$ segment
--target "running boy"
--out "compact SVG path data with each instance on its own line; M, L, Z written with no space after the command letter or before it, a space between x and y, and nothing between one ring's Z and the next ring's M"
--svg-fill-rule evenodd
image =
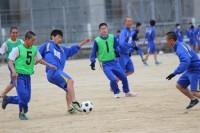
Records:
M53 30L50 35L51 40L48 42L43 43L39 49L39 51L46 62L50 63L56 66L57 68L56 72L48 67L46 67L47 78L50 83L54 84L63 89L66 93L66 99L67 105L68 111L67 109L67 114L72 114L76 113L75 110L77 110L81 112L81 110L80 106L75 97L74 86L74 82L72 78L67 74L64 72L63 71L67 59L77 53L82 46L87 43L91 41L89 40L91 39L87 38L83 41L78 44L80 45L75 45L69 48L65 47L59 46L62 40L63 36L63 34L61 30Z
M119 95L120 91L117 82L117 78L121 80L123 85L123 90L125 94L125 96L129 96L134 97L138 94L135 92L131 92L129 88L128 81L125 73L121 67L116 59L116 54L119 51L117 46L118 46L117 40L115 39L113 34L108 34L108 30L107 25L106 23L101 23L99 26L100 36L96 37L92 51L90 60L91 62L91 69L94 70L95 70L95 66L96 58L97 57L105 74L110 81L110 86L114 93L114 98L119 98Z
M166 32L165 38L168 45L173 48L179 58L180 62L179 66L177 67L173 73L166 77L166 79L170 80L175 76L178 74L182 74L178 81L177 80L176 88L191 100L190 104L185 108L188 109L189 109L196 105L199 101L196 97L200 98L199 86L200 84L200 60L198 56L186 43L178 41L176 36L174 32L168 32L167 34ZM190 84L190 90L187 88Z
M35 34L31 31L30 31L26 33L25 37L25 41L23 45L19 45L19 46L13 49L9 56L10 61L9 62L9 66L12 72L12 80L16 81L16 89L18 96L5 96L3 97L2 108L5 109L8 103L9 104L18 104L19 106L19 119L22 120L26 120L29 118L25 115L28 111L28 104L30 100L31 96L31 79L30 74L31 76L34 72L34 61L36 61L41 64L46 65L50 68L55 70L57 68L56 67L50 64L45 62L42 58L38 51L37 52L37 47L33 45L36 39L36 38ZM14 66L15 64L15 68Z
M14 48L24 43L24 41L23 40L18 38L18 28L16 27L11 27L10 30L10 38L5 41L2 45L0 49L0 55L2 55L6 53L7 60L9 61L8 56L9 58L9 55L13 48ZM11 80L10 82L1 94L0 97L0 102L2 97L3 99L3 95L4 96L10 91L11 91L14 86L15 83L14 82L11 77L12 76L12 72L8 64L8 68L10 72L10 76Z
M158 65L162 63L158 62L157 57L157 48L155 42L154 42L156 38L156 32L154 27L156 23L156 21L154 20L150 20L150 27L149 25L146 29L145 37L148 42L147 43L147 52L146 56L144 60L144 64L147 66L148 66L147 61L150 54L154 54L154 56L155 64ZM145 41L144 42L145 44Z

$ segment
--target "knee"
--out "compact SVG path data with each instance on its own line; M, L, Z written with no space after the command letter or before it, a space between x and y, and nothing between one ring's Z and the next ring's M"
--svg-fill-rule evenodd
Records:
M178 84L176 84L176 88L179 90L183 89L182 88L182 86Z
M73 85L74 84L74 80L70 79L69 79L67 83L69 85Z

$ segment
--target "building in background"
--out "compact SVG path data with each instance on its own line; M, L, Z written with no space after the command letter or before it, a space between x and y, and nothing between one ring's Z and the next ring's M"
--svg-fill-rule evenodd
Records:
M23 39L24 34L29 30L33 30L37 35L38 44L49 39L49 35L52 29L58 28L63 30L64 34L64 43L68 43L77 42L88 36L95 37L98 33L98 24L102 22L108 23L109 27L111 33L114 33L123 26L123 19L127 16L131 16L135 22L138 21L142 22L144 27L148 24L150 19L155 19L157 22L157 34L161 36L166 32L173 29L176 23L180 23L185 27L188 22L192 21L199 25L200 21L200 15L198 11L200 4L200 0L132 0L0 0L0 42L3 42L5 38L7 38L10 26L18 26L20 31L20 35Z

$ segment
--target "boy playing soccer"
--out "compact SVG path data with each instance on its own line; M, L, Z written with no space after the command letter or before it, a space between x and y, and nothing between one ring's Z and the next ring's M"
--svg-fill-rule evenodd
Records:
M118 86L116 77L120 79L122 82L123 86L123 90L125 94L125 96L129 96L133 97L137 95L137 93L135 92L131 92L129 88L128 81L125 73L121 67L116 59L116 55L119 56L118 44L117 41L112 34L108 34L108 30L107 25L106 23L101 23L99 26L99 30L101 35L99 36L95 39L93 49L91 55L90 62L91 60L91 65L90 65L92 70L95 70L95 66L96 58L97 57L105 74L110 81L110 86L114 93L114 98L119 98L119 95L120 91Z
M144 60L144 65L147 66L148 66L147 61L150 54L154 54L154 58L155 62L156 65L160 65L161 63L162 62L158 62L157 57L157 48L155 42L154 43L155 39L159 40L156 38L156 33L155 28L154 26L156 25L156 21L154 20L150 20L150 27L149 25L146 29L145 37L148 42L147 43L147 51L146 56ZM143 43L145 44L145 40Z
M64 72L63 71L67 59L77 53L82 46L87 43L91 41L89 40L91 39L87 38L83 41L78 44L80 45L75 45L69 48L60 46L58 45L61 43L63 36L63 34L61 30L53 30L50 35L51 41L43 43L39 49L39 51L46 62L50 63L56 66L58 70L54 71L48 68L50 67L46 67L47 78L50 83L54 84L63 89L66 93L66 99L68 110L67 109L67 114L74 114L75 112L75 110L77 110L81 112L81 110L80 106L75 97L74 86L74 82L70 76Z
M166 33L165 38L168 45L173 48L179 58L180 62L179 66L177 67L173 73L166 77L166 79L171 80L172 78L178 74L182 74L178 81L177 80L176 88L191 100L190 104L185 108L188 109L189 109L196 105L199 101L196 97L200 98L199 86L200 84L200 60L198 56L186 43L178 41L176 36L174 32L171 31L171 32ZM190 84L190 90L187 88Z
M10 53L12 50L14 48L24 43L24 41L23 40L18 38L18 28L16 27L11 27L10 30L10 38L5 41L2 45L0 49L0 55L2 55L6 53L6 56L8 60L9 60L8 58ZM3 97L4 96L13 88L15 83L14 82L11 78L11 81L10 82L1 94L0 96L0 102L1 101ZM10 79L12 75L12 72L8 64L8 68L10 72Z
M52 65L47 63L43 60L41 56L37 50L37 47L33 45L36 39L36 38L35 34L31 31L30 31L26 33L25 37L25 41L23 45L19 45L19 46L13 49L9 56L10 62L9 60L9 65L12 72L12 81L13 79L16 83L16 89L18 96L4 96L3 99L2 104L2 108L5 109L8 103L9 104L18 104L19 106L19 119L22 120L26 120L29 118L25 115L28 111L28 104L30 100L31 96L31 79L30 74L31 76L34 72L34 61L36 61L40 63L41 64L46 65L50 68L55 70L57 68L56 67ZM14 66L15 64L15 68Z

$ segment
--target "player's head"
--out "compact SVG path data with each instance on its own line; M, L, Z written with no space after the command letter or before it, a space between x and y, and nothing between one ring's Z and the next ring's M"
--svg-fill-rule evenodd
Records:
M17 39L18 35L18 28L16 27L11 27L10 30L10 36L11 40L15 41Z
M30 47L34 44L36 40L36 36L34 32L30 31L28 31L25 35L25 45L29 47Z
M108 27L106 23L100 23L99 26L99 30L100 34L104 37L106 37L108 33Z
M177 26L175 27L180 29L180 24L178 22L176 25Z
M132 28L133 22L133 21L131 17L127 17L124 19L124 23L126 27L131 28Z
M61 30L56 29L52 31L50 35L50 38L53 42L54 40L54 43L58 45L59 44L61 43L63 36L63 34Z
M188 24L189 28L190 27L193 25L190 21Z
M136 27L139 31L141 28L142 24L139 22L136 23Z
M171 47L173 47L175 43L177 40L176 34L172 31L169 32L165 34L166 43Z
M120 35L121 31L119 30L117 30L116 34L119 35Z
M150 24L151 26L155 26L156 25L156 21L154 20L150 20Z

